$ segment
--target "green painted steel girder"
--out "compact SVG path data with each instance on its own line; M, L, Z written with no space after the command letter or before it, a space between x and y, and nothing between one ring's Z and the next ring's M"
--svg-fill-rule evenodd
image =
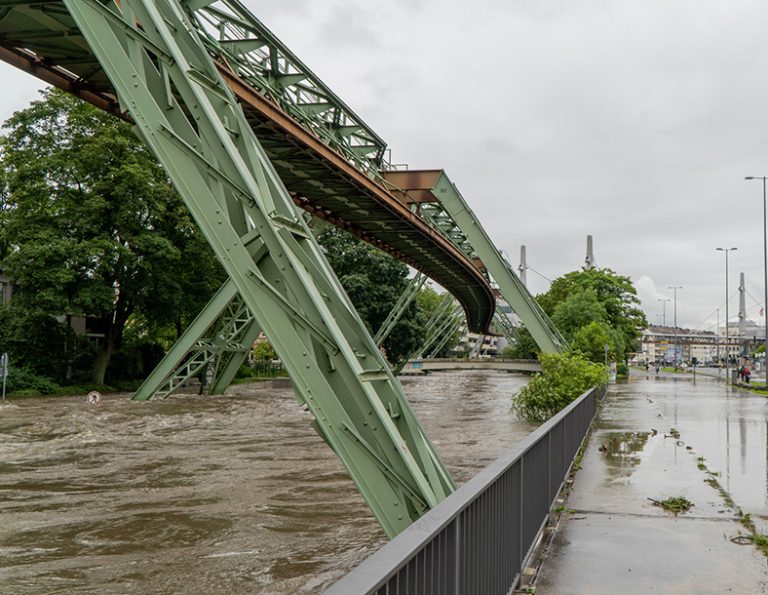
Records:
M432 189L432 194L438 199L441 206L464 233L492 278L498 285L501 294L529 331L539 347L545 352L562 352L567 343L548 317L494 245L480 223L463 198L455 185L450 181L445 173L440 171Z
M464 333L459 331L463 328L466 332L466 326L464 317L460 314L453 317L453 324L445 325L445 330L438 337L431 349L428 355L429 358L435 358L439 353L449 342L453 338L455 342Z
M409 281L405 289L399 297L389 314L374 336L374 341L377 345L381 346L386 338L393 330L411 303L425 283L427 279L426 275L418 272Z
M426 325L424 330L425 338L417 349L416 349L395 368L395 375L400 374L407 362L420 357L435 344L440 342L443 335L456 319L463 319L463 313L461 307L456 305L452 297L448 294L444 294L441 301L438 306L432 314Z
M500 312L498 308L494 314L494 325L497 329L506 339L511 344L517 342L518 336L517 328L515 326L504 313Z
M242 78L276 102L279 106L345 156L354 165L374 175L385 166L386 143L265 26L238 0L184 0L184 4L190 12L195 27L203 42L214 55L226 61ZM333 132L340 129L345 132L339 134Z
M62 0L118 94L121 106L130 113L139 134L160 160L228 274L236 293L264 330L291 375L296 395L314 416L318 431L340 457L388 535L394 536L455 489L453 481L403 395L402 390L350 302L251 129L235 99L218 72L178 0L121 0L121 7L96 0ZM217 308L211 307L198 326L211 329ZM230 286L220 297L222 301L233 293ZM251 249L258 242L264 249Z
M189 326L156 368L138 389L133 398L137 400L147 400L151 398L164 398L186 385L188 381L197 376L202 376L204 384L210 374L209 393L221 395L231 382L262 330L240 296L231 280L227 280L222 287L211 299L204 309Z

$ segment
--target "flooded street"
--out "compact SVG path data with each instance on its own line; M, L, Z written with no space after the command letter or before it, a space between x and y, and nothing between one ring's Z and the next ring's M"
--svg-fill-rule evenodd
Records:
M634 372L628 383L611 385L565 505L569 511L563 516L536 583L536 593L558 595L565 593L611 594L616 593L768 593L768 567L765 554L753 544L753 536L768 535L768 399L703 376L694 382L690 375L659 375ZM685 504L670 512L665 505Z
M12 401L0 406L0 593L317 593L376 550L386 539L339 460L310 427L311 416L299 409L290 389L240 384L223 397L178 397L156 402L134 403L126 396L106 396L99 405L89 405L83 397L38 398ZM528 377L493 371L461 371L403 379L404 388L416 412L458 483L464 482L533 429L510 414L511 398Z
M719 474L719 481L737 505L754 516L768 516L768 398L740 389L726 386L724 382L705 377L698 377L695 384L690 377L674 378L658 378L638 372L630 384L612 386L613 399L602 415L602 427L621 426L628 419L634 419L661 433L651 438L646 446L638 449L636 464L631 465L633 472L632 483L638 483L648 471L639 461L650 459L656 448L665 449L676 466L685 465L693 450L709 469ZM669 434L672 427L680 433L681 441L664 440L664 433Z

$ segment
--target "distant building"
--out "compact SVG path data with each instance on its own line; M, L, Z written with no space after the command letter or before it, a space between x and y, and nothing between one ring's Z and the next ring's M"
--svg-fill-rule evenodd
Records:
M741 355L744 347L744 338L729 334L727 349L724 334L720 336L712 332L661 326L650 326L643 330L640 342L640 349L633 360L639 363L655 363L692 362L694 357L700 363L724 361L727 351L733 360Z

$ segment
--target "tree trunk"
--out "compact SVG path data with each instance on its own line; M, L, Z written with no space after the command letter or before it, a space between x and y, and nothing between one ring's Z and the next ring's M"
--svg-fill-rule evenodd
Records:
M114 349L120 346L125 325L130 315L132 309L122 295L120 295L115 305L115 311L106 317L106 331L104 340L94 361L91 374L91 382L97 385L101 385L105 384L106 372Z

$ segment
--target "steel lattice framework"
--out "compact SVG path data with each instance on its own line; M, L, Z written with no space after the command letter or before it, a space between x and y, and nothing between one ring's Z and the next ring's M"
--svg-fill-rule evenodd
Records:
M296 205L375 244L434 278L458 298L472 330L488 330L494 315L494 298L489 273L544 350L560 350L562 341L508 267L499 266L499 254L444 173L429 190L441 199L414 204L411 189L393 179L385 160L386 144L236 0L0 0L0 58L133 123L138 134L158 157L230 277L135 396L167 395L188 377L211 369L212 392L221 392L230 381L254 339L263 329L288 369L297 398L313 414L318 431L344 463L387 533L393 536L454 490L454 483L404 397L401 388L329 266ZM444 320L433 329L437 344L449 327ZM453 309L447 319L455 326L460 310Z

